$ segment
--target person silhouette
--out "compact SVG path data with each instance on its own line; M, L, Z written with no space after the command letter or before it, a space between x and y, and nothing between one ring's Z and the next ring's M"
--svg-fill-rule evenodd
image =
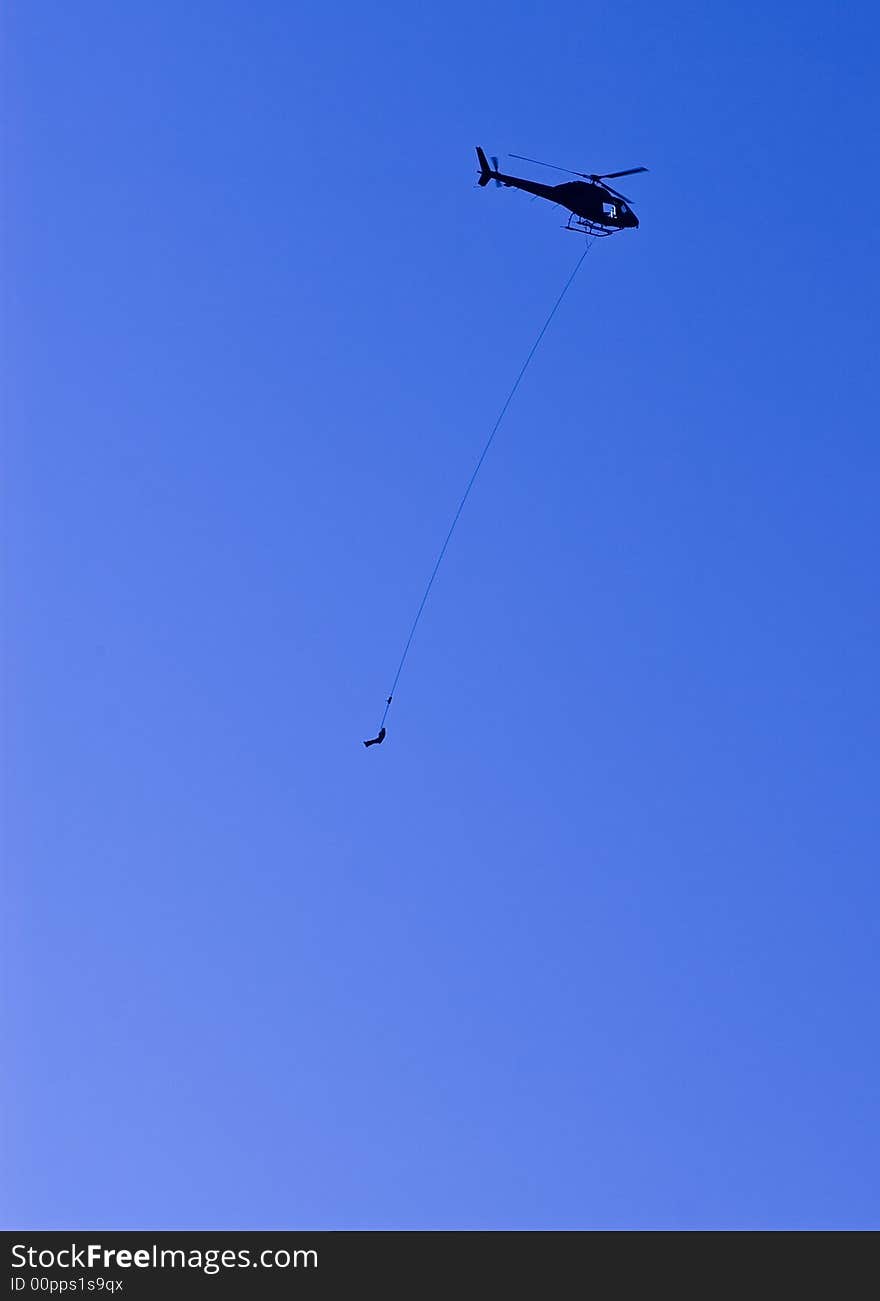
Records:
M386 729L383 725L376 737L363 741L365 748L376 744L380 744L384 741L386 734Z

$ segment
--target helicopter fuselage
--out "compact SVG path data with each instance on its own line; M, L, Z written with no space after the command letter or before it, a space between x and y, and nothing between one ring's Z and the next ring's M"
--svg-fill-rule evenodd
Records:
M492 177L506 187L515 188L563 206L581 220L613 230L639 227L638 219L627 203L597 182L587 181L573 181L551 186L492 171Z

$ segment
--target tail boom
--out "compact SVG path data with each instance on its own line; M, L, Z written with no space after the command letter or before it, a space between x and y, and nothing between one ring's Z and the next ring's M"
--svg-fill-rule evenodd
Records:
M501 172L497 168L497 159L493 158L492 162L496 166L491 166L482 148L478 146L476 151L480 167L480 172L477 183L480 187L485 186L493 179L497 185L519 189L538 197L549 199L554 202L561 202L559 198L554 192L555 187L545 185L509 175Z

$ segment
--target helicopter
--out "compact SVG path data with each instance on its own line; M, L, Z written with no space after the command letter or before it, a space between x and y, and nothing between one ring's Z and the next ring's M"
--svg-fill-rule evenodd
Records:
M587 233L597 237L604 237L628 228L638 228L639 222L626 197L603 182L620 177L646 172L647 168L642 166L604 174L589 174L558 166L516 154L508 156L574 175L583 179L552 185L546 185L505 174L500 171L497 157L492 157L490 166L484 151L478 146L476 150L480 167L478 186L485 186L493 179L497 186L513 187L568 208L570 214L565 229Z

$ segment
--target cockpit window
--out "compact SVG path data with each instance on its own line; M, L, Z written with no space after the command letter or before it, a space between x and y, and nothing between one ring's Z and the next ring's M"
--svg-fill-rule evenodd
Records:
M614 219L617 215L616 204L608 202L603 202L602 207L604 216Z

